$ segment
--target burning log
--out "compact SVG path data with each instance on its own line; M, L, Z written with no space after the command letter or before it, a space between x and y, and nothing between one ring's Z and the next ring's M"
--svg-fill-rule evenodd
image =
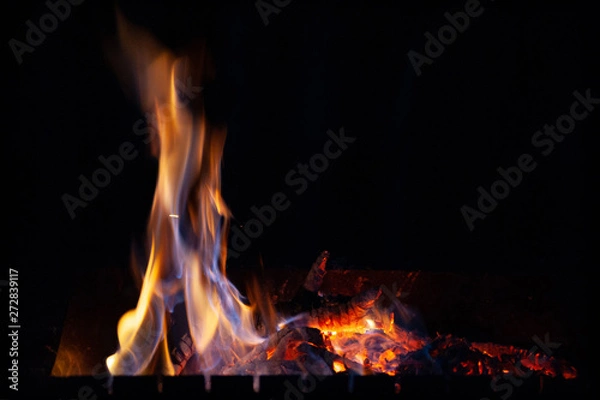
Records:
M323 282L323 279L326 273L326 264L329 257L329 251L323 251L318 257L311 267L303 285L303 288L310 292L317 292L320 288Z
M280 360L285 359L283 352L287 349L289 344L304 341L311 341L322 344L323 341L319 331L315 329L286 327L272 335L266 342L257 346L245 356L236 363L236 365L225 368L223 372L226 375L240 374L241 371L250 371L255 370L257 364L264 362L272 358ZM275 352L277 354L274 358Z
M372 309L379 298L382 292L381 288L372 288L361 293L353 297L348 301L337 305L327 306L310 311L302 322L307 326L327 331L335 331L341 329L346 329L353 326L366 316L368 312Z
M352 328L372 309L382 293L380 288L370 289L350 298L339 299L339 302L323 305L324 301L317 293L321 286L326 272L326 264L329 258L329 251L323 251L312 265L301 288L291 301L287 304L289 314L295 317L281 330L272 335L266 342L256 347L234 364L224 368L222 373L228 375L248 374L258 372L275 374L285 369L290 370L289 364L286 369L278 365L276 361L294 361L304 365L303 360L308 360L308 365L321 371L326 366L328 371L332 371L334 363L343 368L357 371L363 371L362 365L328 351L321 332ZM167 330L167 340L169 352L175 375L184 374L195 353L194 343L189 331L188 322L184 303L177 304L169 317L170 324Z
M179 375L184 369L189 360L193 355L195 351L193 341L189 332L188 321L185 306L183 303L179 303L173 308L173 313L169 314L170 325L167 332L167 340L170 358L174 368L174 374Z
M195 347L189 329L185 305L180 303L174 307L173 312L168 314L167 342L170 358L173 365L175 375L182 374L195 353ZM329 257L329 251L323 251L314 262L300 290L294 298L293 303L298 307L306 309L320 302L320 298L317 294L326 273L326 264ZM322 346L322 337L318 331L291 329L285 329L276 333L267 343L268 349L278 349L285 352L290 342L299 343L304 340ZM254 370L259 363L267 361L265 357L266 352L263 346L257 346L234 367L227 367L223 373L227 374L234 370L240 371L248 369L248 364L252 364ZM276 354L275 359L286 360L285 354ZM360 315L362 301L357 301L356 309ZM316 312L325 313L324 308L319 308ZM330 312L336 312L333 307ZM317 318L324 316L320 314Z
M335 371L335 363L341 365L348 369L361 373L362 369L361 365L334 353L328 350L322 334L318 329L303 327L296 328L286 327L269 338L269 340L254 349L234 365L224 369L222 374L229 375L245 375L266 374L270 375L291 374L302 374L309 373L315 375L332 375Z
M330 369L335 371L335 365L342 365L345 370L351 370L359 374L363 374L364 370L362 365L347 358L334 353L323 347L319 347L313 346L309 343L303 343L298 346L298 351L315 356L324 361ZM310 371L314 374L317 374L313 371Z
M326 273L326 264L330 256L328 251L322 251L312 265L302 285L292 299L288 302L278 304L279 311L286 315L295 315L305 311L323 306L323 301L318 292L323 282L323 279Z

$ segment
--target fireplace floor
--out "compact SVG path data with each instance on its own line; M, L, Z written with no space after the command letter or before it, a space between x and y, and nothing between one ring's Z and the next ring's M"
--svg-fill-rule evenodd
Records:
M108 390L108 380L100 379L91 376L75 377L50 377L39 388L39 392L49 396L44 398L59 398L102 399L129 399L133 397L148 399L191 399L195 398L220 399L241 396L245 399L315 399L319 398L368 399L419 399L460 398L465 400L500 399L502 395L514 400L543 400L573 398L573 396L588 394L588 390L575 381L556 380L548 377L526 380L519 386L496 393L490 387L490 378L478 376L451 377L421 376L404 377L399 379L387 375L367 376L351 376L342 374L333 376L260 376L258 385L251 376L216 376L211 378L211 388L207 391L205 377L199 376L157 377L153 376L133 377L115 377Z
M117 349L116 325L121 315L136 305L138 293L128 270L104 268L85 271L79 278L61 328L62 332L52 369L37 388L56 398L125 398L136 392L146 398L190 398L200 394L207 398L221 398L230 394L242 394L246 398L314 398L329 393L339 394L346 398L428 398L459 394L464 399L499 399L510 393L511 399L553 398L586 391L586 343L581 340L584 328L580 313L574 312L579 281L572 277L475 274L390 270L328 270L321 289L325 293L351 296L371 287L383 285L400 296L401 301L418 312L422 326L429 334L442 333L477 341L531 348L533 336L544 337L547 333L553 341L561 344L559 355L578 369L579 378L569 380L539 376L523 379L518 385L505 382L503 388L494 390L490 376L392 376L381 374L366 376L343 373L329 376L271 376L212 376L208 387L205 376L156 377L110 377L104 365L105 358ZM293 295L308 272L303 269L283 268L264 271L262 282L274 301L284 301ZM246 270L228 271L228 276L241 290L250 273Z

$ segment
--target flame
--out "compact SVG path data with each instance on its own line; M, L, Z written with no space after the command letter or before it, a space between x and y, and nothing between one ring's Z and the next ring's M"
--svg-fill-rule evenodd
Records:
M158 178L148 226L150 249L137 306L121 317L118 326L119 350L105 360L112 375L133 375L159 372L168 375L178 373L182 365L175 365L171 359L168 337L168 327L176 306L183 303L194 353L198 359L199 372L211 373L229 364L265 339L256 332L253 322L253 309L226 276L226 238L230 213L222 197L220 183L220 168L226 133L224 128L209 125L202 106L194 113L176 91L178 82L185 82L192 73L192 60L188 57L179 57L163 47L146 32L126 21L121 14L116 14L121 58L117 62L117 66L132 65L141 108L155 113L158 127L158 143L154 143L154 152L158 159ZM206 57L202 57L202 64L206 64Z

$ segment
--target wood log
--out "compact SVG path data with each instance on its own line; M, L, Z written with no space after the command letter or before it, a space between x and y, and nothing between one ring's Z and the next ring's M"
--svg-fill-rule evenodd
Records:
M328 251L323 251L317 258L311 267L303 284L303 288L310 292L317 292L320 288L323 282L323 279L326 273L326 264L330 256Z
M280 351L285 351L285 345L291 342L312 341L324 345L321 334L318 330L304 327L285 327L272 335L264 342L258 345L251 351L239 360L236 365L225 368L222 372L227 375L233 374L237 370L251 370L254 364L273 359L278 359L283 360L284 358ZM274 355L278 348L281 349L277 356Z
M369 311L374 307L382 292L381 288L371 288L357 295L346 301L336 304L328 305L298 314L287 322L286 326L290 328L298 328L303 327L314 328L318 330L327 332L339 330L346 330L351 329L365 317Z
M169 325L167 329L167 342L169 353L174 369L174 375L178 375L182 373L188 362L195 352L193 340L190 334L186 310L184 303L179 303L174 307L173 312L168 314Z
M233 366L227 367L223 370L223 374L234 374L238 371L256 370L256 366L271 359L278 360L290 360L289 350L292 343L298 343L307 342L324 348L321 330L328 331L350 327L361 320L374 305L379 298L382 292L381 288L372 288L348 299L342 299L342 303L330 305L323 305L323 300L317 293L323 281L326 271L326 264L330 256L328 251L322 251L311 267L302 286L288 305L286 314L295 316L294 321L287 326L270 337L266 342L257 346ZM170 323L167 334L167 340L169 351L176 375L181 374L188 362L195 354L193 341L189 332L188 321L184 303L177 304L169 317ZM328 359L329 365L333 364L333 359Z
M322 307L324 303L323 299L319 294L319 290L323 282L323 279L326 273L326 264L329 258L329 251L323 251L317 258L311 267L302 285L288 303L278 305L278 310L284 314L292 316L299 313L317 308Z
M309 312L304 322L305 326L327 331L334 331L339 329L348 328L359 321L367 315L368 311L372 309L382 292L381 288L371 288L353 297L347 302L336 305L323 307Z
M275 334L264 344L256 348L239 362L223 370L223 375L244 375L267 374L273 375L292 374L332 375L334 371L334 362L339 362L348 370L352 370L358 373L362 373L363 369L361 365L327 350L326 345L319 330L311 328L293 328L287 327Z

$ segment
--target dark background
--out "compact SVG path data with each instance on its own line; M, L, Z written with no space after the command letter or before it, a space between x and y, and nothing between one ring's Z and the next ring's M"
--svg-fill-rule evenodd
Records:
M584 195L591 184L584 151L588 134L599 120L596 109L546 158L530 144L533 133L569 110L575 89L600 98L600 89L593 77L597 48L593 14L574 2L558 5L540 2L481 1L485 11L417 77L406 54L410 50L424 53L425 35L447 23L443 13L463 10L465 2L293 1L263 23L253 1L119 2L126 16L147 28L175 51L198 38L206 39L216 63L217 79L203 90L212 119L228 124L221 184L237 225L251 218L250 207L266 205L275 192L286 191L292 203L241 257L231 261L231 268L249 268L261 262L268 268L307 267L321 250L330 249L335 264L345 268L397 269L504 274L554 274L565 280L565 292L555 296L576 299L574 314L585 315L587 304L587 223L592 209ZM103 42L114 34L114 3L89 0L71 9L71 15L18 65L7 44L5 105L8 137L6 174L9 268L19 268L23 318L32 321L26 334L36 340L63 311L82 271L94 268L129 268L132 243L143 239L155 185L157 163L132 127L144 115L124 91L105 57ZM471 233L459 210L464 204L476 208L478 185L488 188L499 177L495 168L513 166L522 153L531 153L539 164L485 220L477 220ZM100 166L97 156L114 154L123 141L132 141L140 153L72 220L60 198L64 193L77 194L80 173L88 177ZM284 180L286 173L324 148L327 130L339 131L358 139L300 196L293 195ZM27 19L34 21L49 11L42 1L5 5L6 44L11 37L24 42Z

